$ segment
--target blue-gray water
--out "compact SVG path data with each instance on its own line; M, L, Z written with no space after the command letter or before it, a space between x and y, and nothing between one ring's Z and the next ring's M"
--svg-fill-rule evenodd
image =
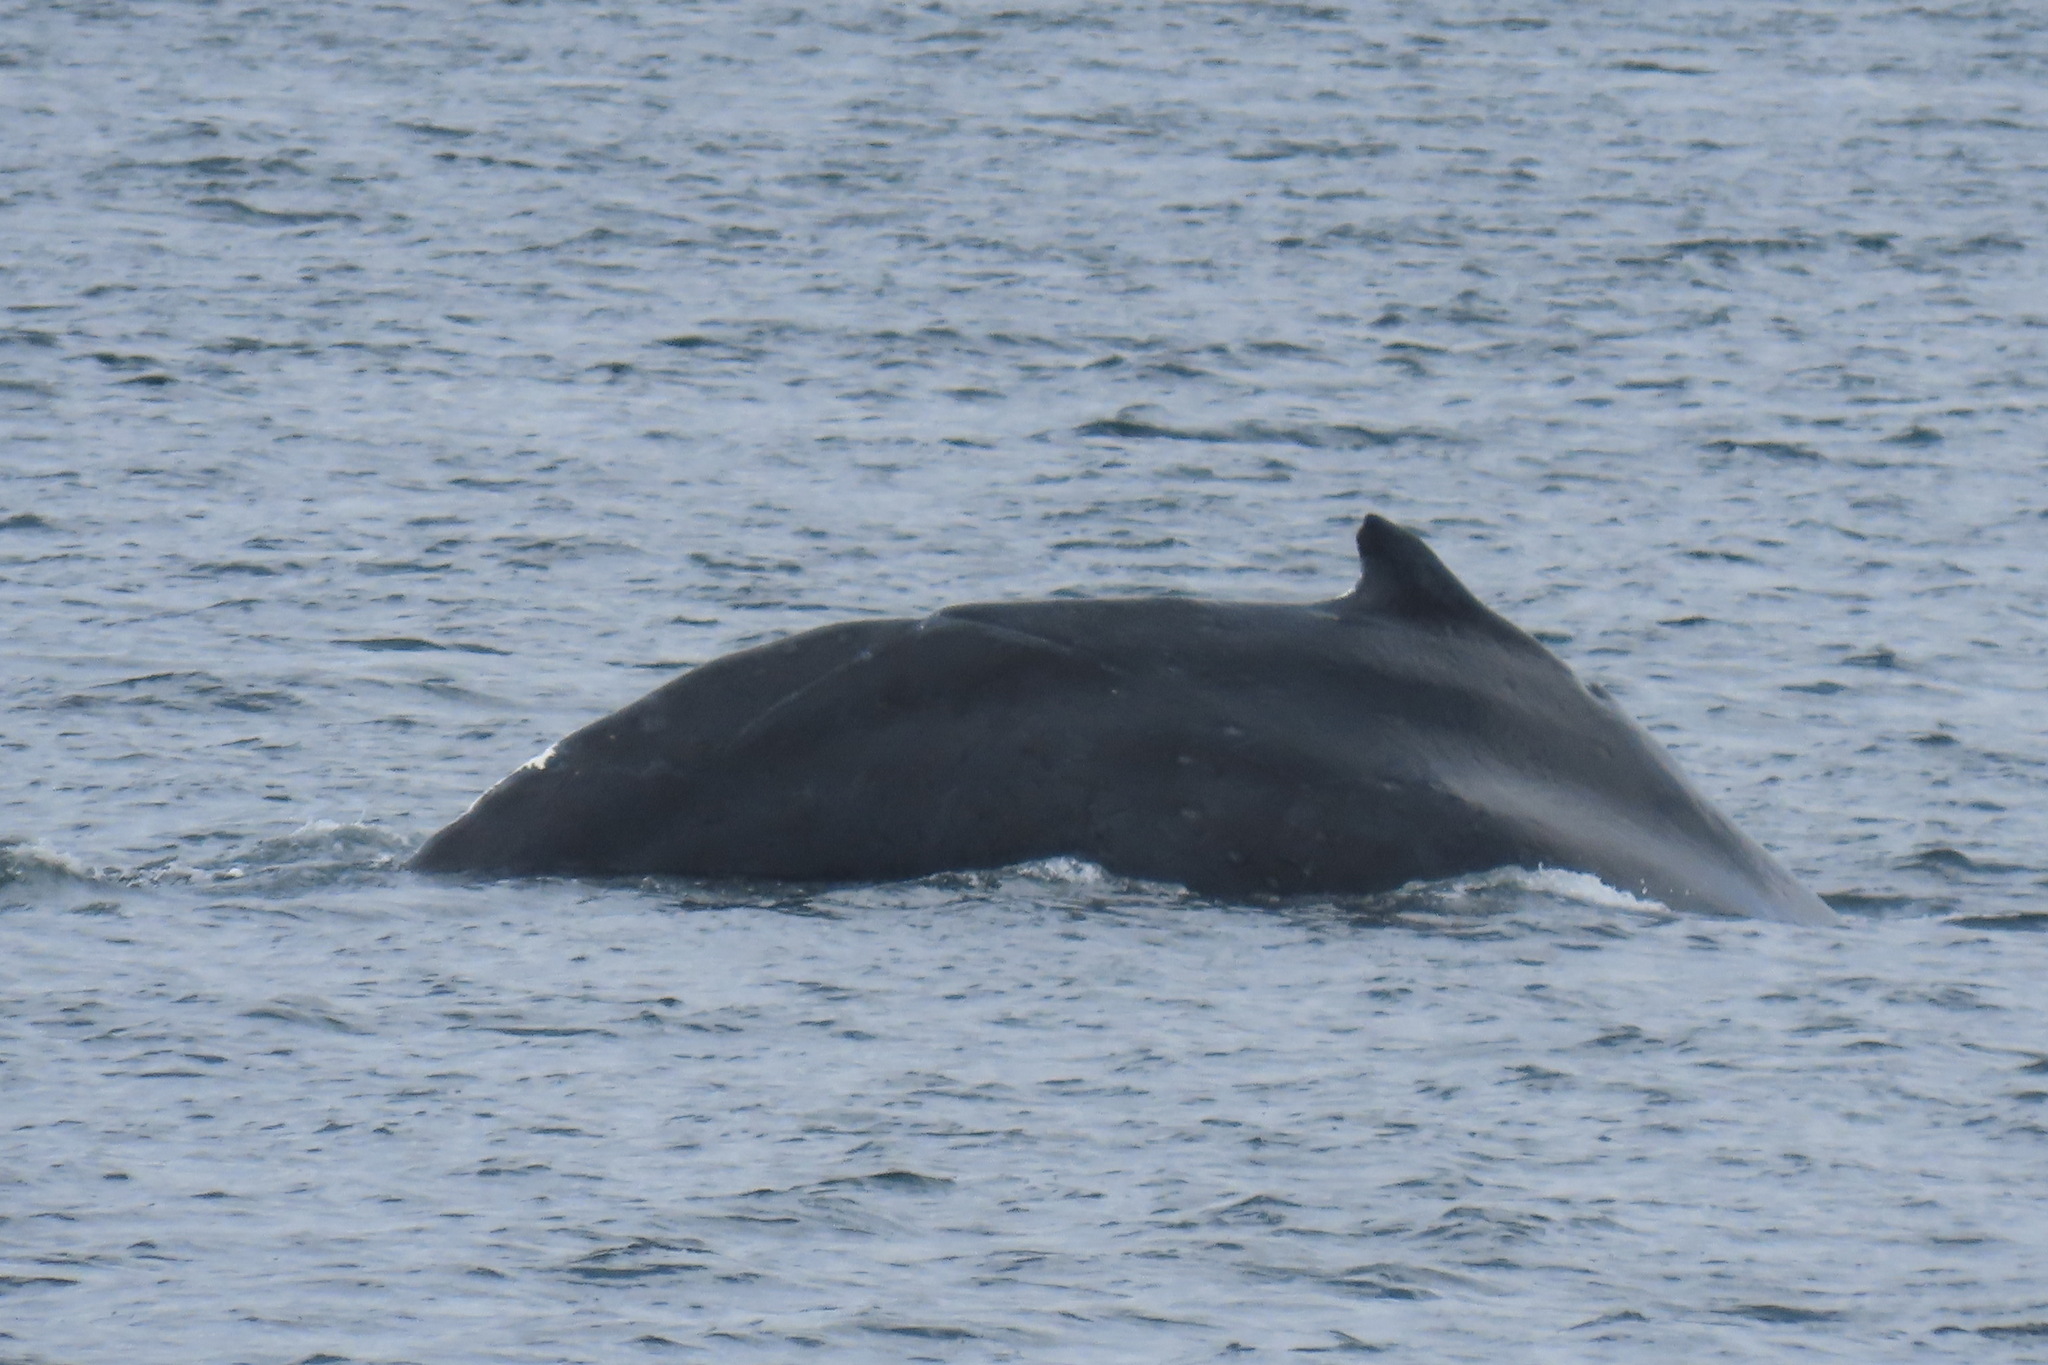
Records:
M0 1360L25 1361L1203 1360L1372 1351L1414 1361L2048 1358L2048 904L2048 458L2048 22L2037 6L1105 3L1059 6L34 3L0 7L0 715L0 1294ZM1823 933L1670 915L1569 876L1502 875L1363 906L1234 907L1061 865L739 904L704 887L429 883L391 865L498 775L689 663L828 620L1006 596L1162 592L1305 601L1349 586L1348 528L1369 508L1421 528L1477 592L1619 695L1726 809L1850 917Z

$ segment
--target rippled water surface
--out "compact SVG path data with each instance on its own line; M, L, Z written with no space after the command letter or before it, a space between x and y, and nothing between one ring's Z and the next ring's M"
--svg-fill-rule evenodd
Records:
M2048 852L2048 270L2048 21L2035 6L817 5L108 3L0 7L0 901L0 1359L15 1361L1197 1360L1370 1352L1414 1360L2048 1359ZM466 885L410 877L394 863L521 759L695 661L827 621L1017 595L1151 593L1307 601L1349 586L1349 528L1369 509L1418 527L1477 592L1615 692L1727 810L1848 916L1830 932L1673 916L1572 876L1511 873L1359 904L1226 905L1064 864L830 892L667 884Z

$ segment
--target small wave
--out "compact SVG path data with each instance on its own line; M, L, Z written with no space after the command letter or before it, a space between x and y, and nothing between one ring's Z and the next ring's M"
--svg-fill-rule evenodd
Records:
M79 860L40 841L0 838L0 889L21 888L25 890L40 890L71 884L97 885L101 880Z
M1531 870L1514 868L1503 870L1503 880L1517 882L1526 889L1577 902L1595 908L1661 915L1669 912L1661 903L1614 888L1592 874L1556 869Z
M127 880L144 884L178 883L232 885L237 892L258 895L295 895L310 890L382 878L397 869L412 852L413 841L382 827L317 819L289 833L261 838L238 853L198 866L168 862L141 870Z
M1972 255L1993 252L2018 252L2026 250L2025 242L2003 234L1988 234L1973 237L1957 242L1936 244L1935 249L1945 255Z
M1781 238L1710 238L1686 240L1669 244L1664 249L1665 259L1694 255L1703 255L1722 263L1737 256L1768 256L1823 249L1823 243L1810 237L1792 235Z
M1662 74L1686 76L1713 75L1712 69L1696 66L1676 66L1648 60L1634 59L1612 63L1611 69L1629 73L1646 74Z
M887 1320L862 1322L857 1325L862 1329L873 1333L935 1341L964 1341L981 1339L982 1334L964 1327L928 1324L913 1324Z
M1008 875L1027 880L1067 886L1101 887L1110 884L1114 880L1109 872L1096 863L1077 857L1059 856L1017 865L1007 870Z
M344 221L359 221L357 214L337 211L274 211L260 209L231 198L208 198L193 201L193 207L209 211L219 220L258 226L299 226Z
M1348 1268L1322 1278L1322 1282L1331 1289L1353 1297L1396 1300L1424 1300L1437 1298L1445 1294L1491 1293L1484 1283L1474 1278L1428 1267L1391 1262L1379 1262Z
M120 679L64 695L46 705L56 710L93 710L111 707L160 707L176 711L200 711L219 709L255 713L264 713L301 705L300 697L284 689L241 688L215 675L200 671L171 671Z
M1839 1319L1843 1315L1837 1310L1813 1309L1775 1304L1764 1303L1740 1305L1715 1311L1724 1315L1741 1317L1768 1324L1781 1325L1827 1322Z
M956 1183L951 1177L927 1175L904 1169L893 1169L870 1174L832 1177L820 1182L815 1188L822 1190L857 1188L879 1190L897 1193L943 1193L951 1190Z
M219 578L235 576L258 577L276 576L277 571L274 567L253 561L221 561L194 564L184 572L186 577Z
M508 651L476 643L457 642L445 644L417 637L375 637L371 638L339 639L333 643L371 651L390 652L429 652L452 651L504 656Z
M288 1023L330 1032L364 1035L372 1032L322 997L307 995L275 997L243 1011L241 1017Z
M1347 919L1449 933L1498 932L1511 917L1528 915L1531 899L1546 899L1596 911L1664 922L1679 918L1661 903L1619 890L1589 874L1552 868L1531 869L1510 866L1439 881L1413 882L1391 891L1352 897L1289 898L1289 902L1313 914L1334 912Z
M1808 446L1795 443L1765 440L1748 442L1723 439L1705 443L1701 448L1717 454L1731 454L1746 452L1763 455L1774 459L1821 462L1827 457Z
M714 1268L710 1258L715 1255L707 1244L694 1238L661 1238L635 1237L620 1245L602 1248L574 1259L562 1268L565 1273L587 1281L606 1282L628 1282L705 1271ZM485 1169L477 1174L502 1174L502 1169Z
M1350 423L1280 425L1254 420L1238 422L1225 427L1201 428L1180 428L1143 420L1126 411L1110 418L1088 422L1075 429L1077 435L1132 440L1168 440L1210 444L1285 445L1316 449L1354 450L1390 446L1402 441L1436 439L1432 433L1412 428L1382 430Z
M1351 142L1334 140L1306 141L1275 139L1254 148L1230 153L1230 160L1246 162L1265 162L1300 159L1347 161L1369 159L1396 151L1396 144L1374 140Z
M401 853L410 852L410 841L380 827L364 824L317 820L307 823L291 833L263 839L252 848L248 856L253 859L281 861L303 861L309 858L353 861L365 866L378 865Z
M1948 846L1934 845L1920 849L1913 855L1894 864L1899 870L1926 872L1948 877L1957 877L1972 874L2007 874L2032 872L2038 870L2028 865L1972 856L1960 850Z
M394 125L400 129L432 138L458 140L474 136L474 130L446 125L437 124L424 120L399 121Z
M1956 927L2014 932L2048 933L2048 913L2034 912L2017 912L1991 915L1951 917L1942 922Z

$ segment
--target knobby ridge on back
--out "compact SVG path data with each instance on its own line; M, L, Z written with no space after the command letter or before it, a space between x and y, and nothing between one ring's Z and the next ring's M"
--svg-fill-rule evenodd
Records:
M1691 787L1659 744L1535 640L1479 602L1415 534L1373 514L1356 533L1362 576L1350 595L1313 604L1234 603L1168 598L1038 601L951 606L925 618L843 622L715 659L571 735L493 787L413 857L415 870L516 875L672 874L830 882L893 880L1063 856L1221 896L1366 892L1510 865L1572 869L1681 909L1821 925L1837 916Z

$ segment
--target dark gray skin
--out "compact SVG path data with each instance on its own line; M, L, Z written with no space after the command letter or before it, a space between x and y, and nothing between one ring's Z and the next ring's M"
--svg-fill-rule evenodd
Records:
M1357 533L1363 575L1351 595L1312 605L1241 604L1168 598L1017 602L950 607L921 620L871 620L828 626L708 662L569 737L492 788L412 859L415 870L513 875L673 874L827 882L882 881L1073 855L1122 875L1173 882L1219 896L1370 892L1509 865L1577 870L1680 909L1816 924L1836 923L1834 912L1694 791L1658 744L1536 641L1480 603L1412 532L1370 515Z

